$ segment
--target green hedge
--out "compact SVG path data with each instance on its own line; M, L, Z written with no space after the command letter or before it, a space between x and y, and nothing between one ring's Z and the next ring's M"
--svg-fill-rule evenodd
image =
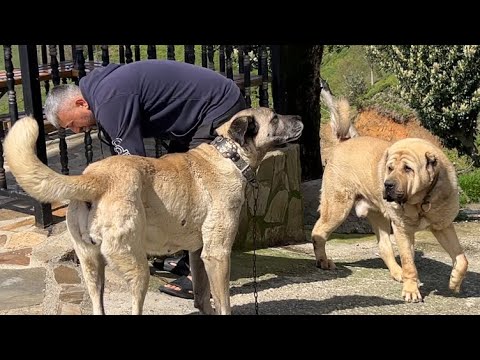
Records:
M480 169L475 169L475 170L458 176L459 184L461 189L460 200L461 205L464 205L468 203L473 203L480 202Z

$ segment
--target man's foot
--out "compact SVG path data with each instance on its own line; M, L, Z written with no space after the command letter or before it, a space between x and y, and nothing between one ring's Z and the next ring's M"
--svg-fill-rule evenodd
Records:
M157 269L170 272L173 274L181 276L188 276L190 273L190 268L188 262L188 255L181 255L174 257L169 257L162 260L155 260L152 265Z
M194 299L192 278L191 275L187 276L181 276L175 280L169 283L159 287L160 292L166 293L166 294L187 299Z

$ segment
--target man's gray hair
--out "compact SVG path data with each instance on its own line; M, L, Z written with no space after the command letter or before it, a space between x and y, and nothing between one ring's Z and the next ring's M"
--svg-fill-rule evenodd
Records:
M60 127L58 115L58 112L62 110L63 106L65 106L66 102L73 97L81 95L80 89L77 85L73 84L61 84L63 85L58 85L52 88L48 94L45 103L44 110L46 118L49 122L57 128Z

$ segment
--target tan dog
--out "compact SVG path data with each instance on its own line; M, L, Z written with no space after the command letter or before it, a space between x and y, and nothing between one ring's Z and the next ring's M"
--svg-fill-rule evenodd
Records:
M299 117L278 115L268 108L244 109L216 130L221 137L216 147L210 144L202 144L186 153L166 155L158 159L135 156L113 156L92 164L79 176L66 176L58 174L41 163L35 155L35 144L38 134L38 126L35 120L27 117L16 122L7 135L4 144L7 163L22 188L33 197L44 202L71 199L67 216L67 223L93 305L93 314L104 314L103 295L106 263L111 265L121 273L130 286L132 297L132 314L141 314L149 280L147 254L158 255L177 252L182 249L189 250L194 292L194 306L204 313L231 314L229 290L231 248L237 232L240 212L245 199L246 175L252 175L267 151L300 137L303 127ZM214 298L215 312L210 304L210 293Z
M358 136L350 121L348 101L334 99L328 89L323 88L322 96L331 113L331 123L333 131L337 138L337 143L325 168L322 186L320 208L320 218L315 225L312 234L317 266L323 269L332 269L336 266L326 255L325 244L329 236L346 218L354 205L357 216L367 217L377 237L380 254L394 279L403 282L402 296L409 302L421 301L422 297L419 291L419 280L414 261L414 232L424 229L429 229L452 258L453 264L449 287L453 291L458 292L468 267L468 263L461 247L452 223L459 210L458 188L455 169L442 150L426 140L411 138L400 140L392 144L376 138ZM397 264L390 239L391 226L399 250L402 268Z

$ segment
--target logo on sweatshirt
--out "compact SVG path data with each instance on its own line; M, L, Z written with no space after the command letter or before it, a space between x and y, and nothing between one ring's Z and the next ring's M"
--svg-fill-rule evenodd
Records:
M117 138L112 141L112 143L115 152L120 155L130 155L130 153L128 149L124 149L120 144L122 141L122 139L121 138Z

